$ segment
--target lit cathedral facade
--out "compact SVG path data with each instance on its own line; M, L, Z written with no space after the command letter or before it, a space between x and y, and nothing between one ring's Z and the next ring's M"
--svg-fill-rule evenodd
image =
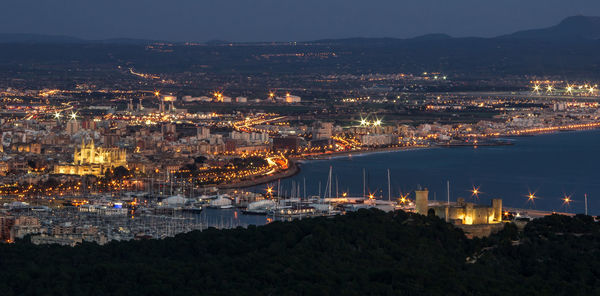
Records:
M86 144L82 139L81 147L75 150L74 155L74 162L71 164L59 164L54 167L54 174L61 174L84 175L89 175L102 176L107 169L122 166L127 167L126 156L126 150L118 148L109 148L95 147L93 140Z

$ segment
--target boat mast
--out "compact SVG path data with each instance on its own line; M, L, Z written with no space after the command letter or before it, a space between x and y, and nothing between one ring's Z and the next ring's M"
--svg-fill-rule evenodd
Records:
M363 199L366 195L366 175L365 168L363 168Z
M306 180L304 176L303 178L304 192L304 199L306 199Z
M339 189L338 184L338 177L336 173L336 198L340 197L339 196L339 194L338 187Z
M588 215L588 207L587 198L587 194L588 193L584 194L585 202L585 215Z
M390 171L388 167L387 171L388 185L388 201L391 201L391 192L390 175Z
M331 187L332 181L332 166L330 166L329 175L329 181L328 179L329 187L329 198L333 197L332 196L332 185Z
M447 203L449 207L450 204L450 184L448 179L447 181Z
M318 190L319 193L318 195L320 200L321 196L321 181L317 182L319 183L319 192Z

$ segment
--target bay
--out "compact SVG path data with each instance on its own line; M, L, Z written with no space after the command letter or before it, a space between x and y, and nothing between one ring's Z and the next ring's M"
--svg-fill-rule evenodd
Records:
M430 189L430 199L447 200L446 183L450 181L450 200L455 201L458 197L488 205L492 198L502 198L504 206L520 208L577 213L584 213L584 194L588 194L588 210L590 214L600 214L600 130L586 130L513 138L514 145L506 146L457 147L449 148L430 148L346 156L320 160L302 161L300 173L287 179L281 180L281 190L283 195L290 195L293 187L303 196L306 181L306 195L319 195L319 181L322 196L325 190L330 165L332 169L333 195L345 192L350 196L363 196L363 168L366 172L366 191L387 200L387 168L391 176L392 198L397 198L402 194L408 194L414 199L414 190L420 187ZM564 205L563 198L568 195L574 201ZM253 187L254 192L264 190L267 185ZM528 200L529 193L537 196L532 204ZM472 193L473 188L478 188L481 193L476 197Z

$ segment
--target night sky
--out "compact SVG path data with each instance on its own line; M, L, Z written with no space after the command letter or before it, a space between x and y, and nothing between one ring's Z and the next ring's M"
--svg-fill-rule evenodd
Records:
M100 39L125 37L177 41L197 41L218 40L241 41L298 41L328 38L363 37L394 37L405 38L431 33L445 33L455 37L468 36L489 37L513 32L518 30L544 27L556 24L565 17L575 15L600 15L600 1L596 0L362 0L305 0L301 1L281 0L19 0L15 1L3 1L0 11L0 33L28 33L66 35L88 39Z

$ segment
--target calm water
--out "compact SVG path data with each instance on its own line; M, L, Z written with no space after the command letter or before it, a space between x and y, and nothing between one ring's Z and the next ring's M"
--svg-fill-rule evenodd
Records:
M246 227L249 225L263 225L267 223L267 217L259 215L244 215L240 209L216 209L206 208L198 215L189 215L196 218L206 226L218 228L234 228L239 226Z
M391 177L392 197L398 197L400 193L408 193L414 191L418 186L427 187L430 191L430 199L447 200L446 181L450 180L450 193L452 202L458 197L463 197L467 200L473 200L471 191L475 185L482 192L479 196L479 203L489 204L492 198L502 198L505 206L584 213L584 193L588 193L588 204L589 214L600 215L600 173L598 169L600 162L600 130L589 131L567 132L529 137L514 138L513 146L436 148L370 154L304 162L298 175L281 181L281 192L289 194L292 187L292 181L301 186L300 193L304 194L304 180L306 180L306 195L318 195L321 181L321 192L324 192L330 165L333 169L333 194L335 195L337 181L339 195L346 191L351 196L361 196L363 191L363 167L367 173L367 191L387 199L387 169L390 169ZM567 207L563 205L562 198L566 195L571 195L573 202ZM531 192L538 197L533 204L527 203L527 196ZM265 190L266 185L254 187L255 191Z

